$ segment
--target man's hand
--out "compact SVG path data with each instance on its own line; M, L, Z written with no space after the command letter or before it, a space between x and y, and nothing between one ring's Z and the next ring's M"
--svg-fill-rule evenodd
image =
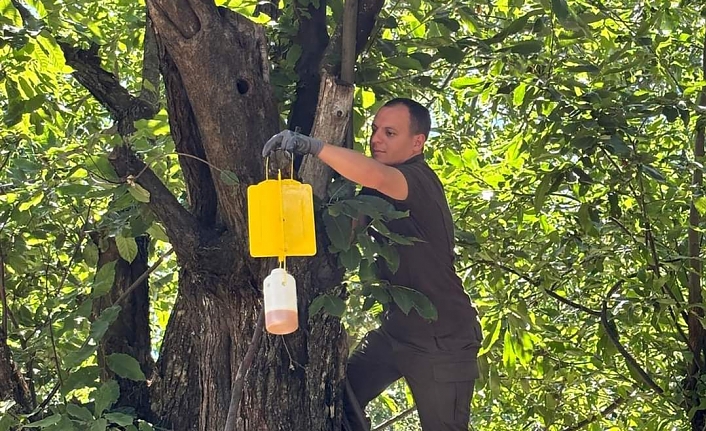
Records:
M277 150L282 150L301 155L311 154L317 156L321 151L324 145L322 141L290 130L283 130L269 139L263 148L262 156L266 157Z

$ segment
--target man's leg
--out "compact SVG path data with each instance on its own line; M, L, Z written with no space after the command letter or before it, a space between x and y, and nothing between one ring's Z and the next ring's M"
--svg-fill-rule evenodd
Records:
M403 376L394 363L394 355L388 339L376 330L369 332L348 360L346 377L356 398L361 410L373 399L391 384ZM359 423L349 397L345 397L344 409L346 417L355 430L360 430L364 429Z
M423 359L416 359L408 362L409 366L404 366L404 375L414 397L423 431L467 431L470 417L470 405L473 394L475 380L478 376L477 366L476 362L463 362L439 364Z

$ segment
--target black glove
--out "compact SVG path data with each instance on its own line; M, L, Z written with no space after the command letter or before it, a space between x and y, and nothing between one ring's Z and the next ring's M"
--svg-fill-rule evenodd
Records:
M262 156L266 157L277 150L281 150L290 152L301 155L311 154L317 156L323 148L323 142L315 138L289 130L283 130L269 139L263 148Z

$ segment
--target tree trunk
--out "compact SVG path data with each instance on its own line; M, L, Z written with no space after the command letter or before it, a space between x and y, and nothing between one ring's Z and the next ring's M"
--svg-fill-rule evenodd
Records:
M165 427L179 431L223 429L229 409L233 380L250 342L261 307L261 282L277 262L273 259L253 259L248 256L246 187L263 180L262 144L279 129L278 113L269 79L267 44L262 27L208 0L148 0L147 5L159 54L160 70L165 83L171 129L188 193L189 209L184 208L156 176L128 146L116 147L109 158L119 176L130 176L150 193L149 207L164 225L176 255L179 268L179 290L149 387L150 414L141 414ZM317 229L318 254L314 257L289 259L288 266L298 285L300 329L287 337L264 335L245 383L236 426L237 430L339 430L342 416L342 384L348 349L339 320L321 313L309 320L308 305L321 293L345 295L340 283L343 274L336 257L327 253L328 241L322 228ZM292 113L313 126L311 133L324 141L342 145L353 96L353 87L337 82L334 76L316 70L337 71L341 38L339 28L329 44L319 44L307 56L323 63L317 68L302 64L297 95L303 114ZM320 201L325 197L332 172L315 158L305 158L299 172L302 181L311 184ZM382 6L382 0L366 0L359 3L357 46L360 53ZM128 114L133 99L118 105L99 88L90 91L106 106L125 131L131 130ZM113 344L110 335L103 353L118 351L130 353L130 346ZM119 320L115 334L126 334L137 323ZM237 174L239 185L223 179L224 170ZM149 358L137 354L145 372L150 370ZM315 96L310 95L313 82L321 82ZM92 70L91 65L78 62L75 67ZM323 27L322 16L316 16L319 33ZM127 301L140 303L141 298L131 297Z
M697 166L694 171L692 181L692 189L696 195L692 198L690 209L688 240L690 261L689 262L689 303L690 307L688 320L689 336L689 347L694 356L688 367L688 375L685 382L685 387L687 394L687 410L700 407L702 403L703 395L698 387L706 374L706 334L702 322L704 316L703 303L702 273L703 269L701 248L702 234L699 229L702 225L700 213L696 207L696 202L703 187L703 171ZM696 136L694 144L694 160L702 160L705 154L706 126L703 121L699 120L696 125ZM691 419L692 430L699 431L706 429L706 410L697 409ZM702 76L706 79L706 37L704 37L702 48ZM706 105L706 88L703 88L700 94L698 104L702 106Z
M115 407L132 407L140 417L151 418L151 412L148 388L146 382L135 381L115 376L106 365L106 358L113 353L125 353L136 359L141 365L142 371L148 379L152 375L154 364L151 354L151 346L149 312L149 286L146 280L132 286L148 268L147 264L149 239L145 236L136 238L138 249L137 257L131 263L121 259L114 239L107 240L107 249L99 253L98 268L109 262L116 261L114 284L110 292L94 301L93 311L96 318L104 309L118 304L121 308L116 321L108 330L101 340L98 351L98 362L101 367L104 380L115 378L120 385L120 397ZM98 237L94 235L94 242L99 243ZM131 293L126 291L132 287Z

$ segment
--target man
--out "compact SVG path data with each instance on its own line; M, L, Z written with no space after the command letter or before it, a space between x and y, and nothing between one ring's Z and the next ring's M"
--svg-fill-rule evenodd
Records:
M405 286L419 291L428 297L437 309L438 319L432 322L425 320L413 309L407 316L393 303L387 305L380 329L369 332L348 360L347 377L355 397L363 408L387 387L401 377L405 378L412 392L424 431L467 431L474 383L478 375L476 359L482 336L477 315L454 269L454 231L453 222L441 182L424 160L423 150L430 131L430 116L427 109L411 99L399 98L388 102L377 113L373 121L371 143L372 158L352 150L323 143L316 139L286 130L270 138L263 151L264 156L280 148L297 153L314 155L346 178L365 187L361 193L376 195L390 202L399 211L409 211L409 217L388 222L388 228L395 233L422 239L410 246L397 246L400 262L398 270L393 274L384 264L379 265L379 277L395 285ZM346 407L346 420L356 430L367 429L354 414L353 401L349 400Z

